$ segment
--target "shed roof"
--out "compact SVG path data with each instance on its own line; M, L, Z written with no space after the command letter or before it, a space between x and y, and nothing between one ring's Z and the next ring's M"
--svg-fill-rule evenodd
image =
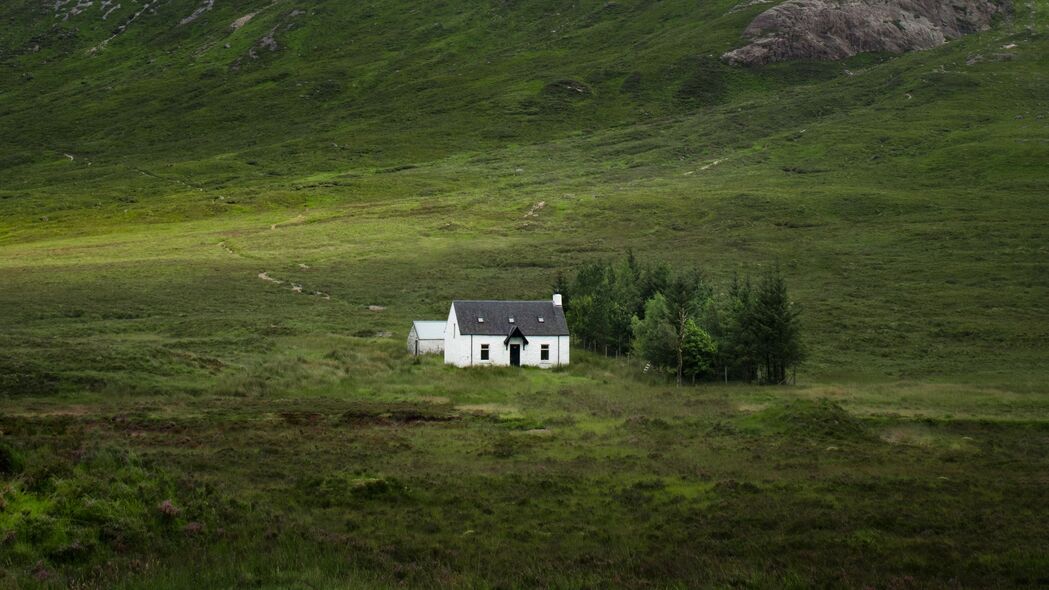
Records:
M434 340L443 339L447 322L439 320L434 321L424 320L417 320L413 322L417 336L421 340Z
M515 326L525 336L554 336L569 335L563 307L554 305L551 300L539 301L492 301L456 300L453 304L461 335L508 335Z

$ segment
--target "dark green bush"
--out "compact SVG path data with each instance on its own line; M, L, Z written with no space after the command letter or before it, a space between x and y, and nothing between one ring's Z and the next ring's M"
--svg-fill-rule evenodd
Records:
M8 443L4 441L0 441L0 474L5 475L18 475L24 468L24 459L21 453Z

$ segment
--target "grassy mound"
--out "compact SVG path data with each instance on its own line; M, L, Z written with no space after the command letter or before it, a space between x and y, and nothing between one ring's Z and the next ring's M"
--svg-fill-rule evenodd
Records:
M831 400L823 399L813 401L797 399L773 405L743 419L743 429L755 432L782 435L800 439L825 440L856 440L866 438L869 432L863 422L848 412L839 404Z

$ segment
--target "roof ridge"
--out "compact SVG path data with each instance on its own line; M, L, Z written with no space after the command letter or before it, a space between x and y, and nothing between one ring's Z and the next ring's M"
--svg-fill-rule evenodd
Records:
M567 335L569 331L563 309L555 304L552 299L545 300L454 300L452 306L461 334L504 335L516 324L522 333L538 336Z
M504 300L473 300L467 299L459 300L457 299L452 302L488 303L500 303L504 302L509 303L552 303L552 299L542 299L538 300L532 299Z

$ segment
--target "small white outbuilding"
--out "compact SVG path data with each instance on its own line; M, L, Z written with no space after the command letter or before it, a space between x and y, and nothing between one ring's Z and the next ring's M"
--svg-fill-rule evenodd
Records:
M445 338L444 333L447 322L439 320L433 321L415 320L408 335L407 344L408 350L412 355L433 354L440 354L444 349Z

